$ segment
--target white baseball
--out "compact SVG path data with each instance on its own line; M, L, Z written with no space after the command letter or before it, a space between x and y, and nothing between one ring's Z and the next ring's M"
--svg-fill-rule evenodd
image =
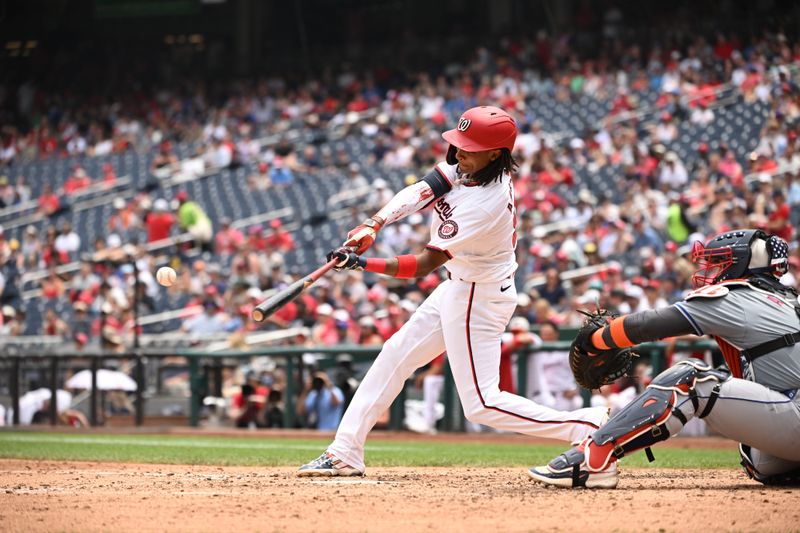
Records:
M159 268L156 274L156 278L159 284L166 287L173 285L177 278L177 273L173 268L166 266Z

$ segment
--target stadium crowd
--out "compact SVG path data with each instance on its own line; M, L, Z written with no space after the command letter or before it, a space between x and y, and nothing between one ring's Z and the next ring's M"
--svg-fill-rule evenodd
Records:
M494 48L477 47L466 64L449 63L437 72L400 73L384 67L364 73L346 70L297 84L277 78L234 83L212 98L201 82L155 88L150 93L122 94L110 105L97 105L89 92L84 99L41 90L29 82L5 91L0 106L9 119L3 128L0 169L48 157L95 157L128 150L155 153L151 169L155 177L171 171L179 160L173 147L188 144L210 169L247 164L256 168L246 186L263 189L293 185L292 172L334 168L350 173L353 187L372 184L376 191L363 209L377 208L393 191L370 177L370 166L406 169L419 175L445 155L439 132L464 109L477 104L495 104L510 110L519 120L520 132L514 154L520 165L515 181L518 214L519 305L516 314L537 326L576 327L583 318L576 310L597 305L621 312L659 307L677 300L689 287L693 267L688 258L692 242L731 227L760 227L789 241L793 251L785 283L795 285L800 264L795 227L800 220L800 89L797 74L800 46L778 31L749 37L721 34L647 47L616 40L587 60L580 57L565 36L504 41ZM35 200L52 222L41 234L31 225L19 241L0 234L0 299L3 335L23 334L26 309L20 284L23 272L46 270L38 286L47 308L40 334L63 336L80 348L97 341L105 349L123 351L134 333L132 301L139 300L139 315L157 313L159 288L152 275L158 264L168 262L178 268L178 282L168 290L169 300L196 311L186 314L180 329L188 333L230 333L234 345L244 333L264 329L300 328L289 343L308 346L341 344L379 345L393 334L440 281L439 273L409 283L352 271L333 274L261 325L251 321L251 306L303 273L282 259L296 244L279 219L238 230L230 220L211 220L184 190L168 199L151 190L115 202L105 238L85 243L67 220L57 218L60 201L95 182L110 186L117 180L113 166L105 165L102 175L88 176L79 163L60 190L47 183L37 199L22 176L13 181L0 175L0 208ZM768 105L769 115L753 151L741 153L723 143L699 142L685 161L669 147L686 124L713 124L719 89L732 87L740 100ZM582 96L610 104L603 119L581 131L544 132L530 104L539 100L573 102ZM263 146L258 139L300 128L321 139L334 127L371 140L370 158L357 163L319 143L295 147L285 140ZM383 230L375 254L415 252L429 240L425 212ZM610 166L618 170L622 202L581 189L572 203L558 191L574 186L577 170L595 172ZM187 231L192 241L174 246L167 256L144 253L141 244L160 240ZM59 275L57 266L83 260L74 276ZM137 257L136 269L127 259ZM352 213L357 222L365 213Z

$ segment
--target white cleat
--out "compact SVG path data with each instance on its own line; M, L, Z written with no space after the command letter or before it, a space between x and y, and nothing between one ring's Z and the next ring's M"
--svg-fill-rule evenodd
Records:
M363 472L355 468L348 465L329 452L325 452L319 457L313 461L302 466L295 474L299 477L310 477L314 476L321 477L344 476L364 476Z

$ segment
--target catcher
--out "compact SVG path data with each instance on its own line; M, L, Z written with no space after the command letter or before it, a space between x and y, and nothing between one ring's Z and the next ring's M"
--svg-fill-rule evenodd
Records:
M749 477L767 485L800 485L800 366L800 304L797 292L777 281L788 269L788 244L782 239L753 229L733 231L715 236L704 246L695 242L692 258L699 268L693 277L695 289L684 300L669 307L612 318L599 312L590 317L575 340L569 357L577 380L585 387L595 388L619 375L630 361L628 348L639 343L682 334L710 335L718 344L727 366L715 369L696 359L685 360L656 376L646 390L579 445L563 453L544 466L530 468L529 475L536 481L561 487L615 488L618 481L617 459L643 448L652 462L650 446L677 434L692 416L703 418L714 431L739 442L740 461Z

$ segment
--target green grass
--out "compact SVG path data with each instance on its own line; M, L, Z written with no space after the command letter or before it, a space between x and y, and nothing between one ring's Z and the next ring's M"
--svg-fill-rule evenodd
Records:
M297 466L312 459L322 452L327 442L319 439L249 438L230 438L214 436L122 435L71 434L18 432L0 432L0 457L25 459L107 461L176 464L263 466ZM366 461L369 466L461 466L484 467L527 466L545 463L568 447L562 445L467 443L404 441L399 439L395 441L372 441L366 445ZM655 448L656 461L652 466L663 468L738 468L738 455L734 449L695 449ZM637 467L648 465L643 452L624 459L623 465Z

